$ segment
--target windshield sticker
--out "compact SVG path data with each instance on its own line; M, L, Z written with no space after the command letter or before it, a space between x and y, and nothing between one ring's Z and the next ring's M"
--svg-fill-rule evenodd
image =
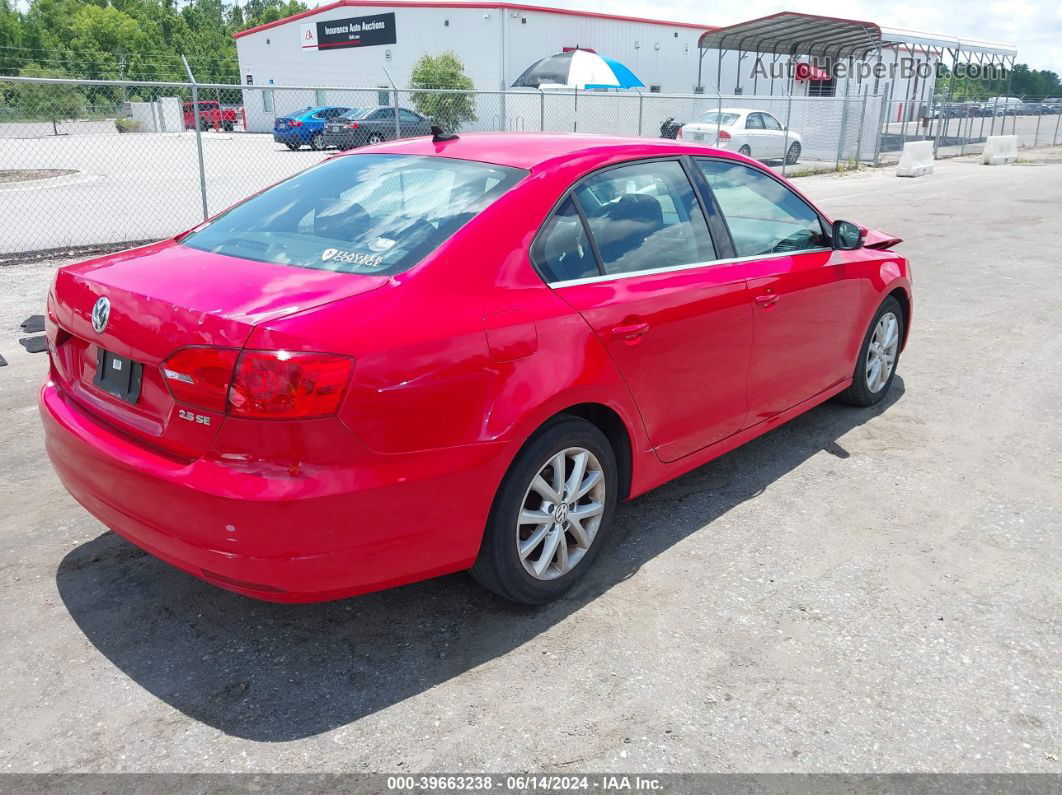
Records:
M367 254L358 252L339 250L334 248L327 248L321 254L321 261L324 262L334 260L335 262L373 268L378 268L383 266L383 257L380 255Z
M396 241L392 239L382 237L378 237L369 242L368 246L372 251L379 252L385 252L390 250L396 245Z

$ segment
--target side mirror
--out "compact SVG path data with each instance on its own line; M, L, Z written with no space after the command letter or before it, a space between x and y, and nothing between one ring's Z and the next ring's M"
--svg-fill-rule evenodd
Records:
M832 238L833 248L837 250L856 250L862 248L867 230L863 227L844 220L835 220L832 225Z

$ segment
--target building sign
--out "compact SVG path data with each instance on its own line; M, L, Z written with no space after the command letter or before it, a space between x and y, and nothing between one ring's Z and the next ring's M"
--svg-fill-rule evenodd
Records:
M393 12L368 16L301 24L301 45L303 49L331 49L396 44L395 14Z

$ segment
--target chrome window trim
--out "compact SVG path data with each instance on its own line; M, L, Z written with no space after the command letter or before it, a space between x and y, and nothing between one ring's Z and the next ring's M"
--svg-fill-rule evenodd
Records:
M606 274L569 280L553 282L548 282L547 286L552 289L624 279L643 276L649 276L716 266L734 264L801 254L821 252L834 252L832 247L817 247L788 252L777 252L765 254L707 261L645 270L633 271L628 273Z

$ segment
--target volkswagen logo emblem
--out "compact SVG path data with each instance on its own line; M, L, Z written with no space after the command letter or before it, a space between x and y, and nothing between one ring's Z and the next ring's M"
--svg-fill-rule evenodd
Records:
M108 298L104 297L100 297L93 307L91 314L91 319L93 330L97 333L102 333L105 329L109 320L110 308L110 302Z

